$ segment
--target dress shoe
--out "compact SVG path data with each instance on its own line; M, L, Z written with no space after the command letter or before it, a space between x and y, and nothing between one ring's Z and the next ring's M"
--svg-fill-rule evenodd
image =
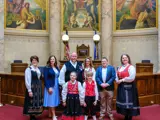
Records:
M36 117L31 115L30 118L30 120L36 120Z
M128 120L132 120L132 116L128 116Z
M128 115L126 115L124 119L124 120L128 120Z

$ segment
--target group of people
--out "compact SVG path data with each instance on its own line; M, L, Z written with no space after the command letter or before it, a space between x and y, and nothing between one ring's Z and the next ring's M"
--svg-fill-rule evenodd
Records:
M30 60L31 66L26 69L25 74L25 78L26 92L24 104L24 109L23 113L30 116L30 120L36 120L36 115L43 113L43 107L48 107L49 115L53 120L57 120L55 112L55 108L60 105L60 96L62 96L62 104L64 107L64 111L61 118L63 120L87 120L88 116L92 116L93 120L96 120L96 113L98 112L100 113L99 120L104 120L106 112L111 120L115 120L112 113L112 101L114 93L114 83L115 81L118 85L116 103L116 108L118 113L124 115L124 120L132 120L132 116L136 116L140 115L140 110L138 98L138 94L135 81L136 72L135 67L131 65L131 61L129 55L123 54L120 59L122 66L115 68L108 64L108 59L105 57L102 58L101 63L102 65L95 70L93 66L92 59L89 57L85 59L83 64L77 60L77 55L74 51L70 56L70 60L64 64L61 70L59 69L57 64L57 60L55 56L50 56L44 69L43 74L38 67L39 58L36 56L31 56ZM44 81L44 96L42 93L42 84L41 79L43 75ZM62 92L59 88L59 86L62 86ZM97 111L99 107L100 105L100 110L101 111ZM101 103L98 106L97 103Z

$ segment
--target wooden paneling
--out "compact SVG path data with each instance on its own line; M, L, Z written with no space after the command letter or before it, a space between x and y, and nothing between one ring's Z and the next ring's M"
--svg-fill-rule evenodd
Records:
M18 104L19 105L17 101L18 101L19 98L14 95L8 95L7 103L9 104L16 105Z
M24 73L26 68L28 67L28 64L26 63L12 63L11 66L11 72L19 72Z
M153 73L153 64L151 63L136 63L136 72L139 73Z
M157 75L155 78L156 80L156 84L155 89L156 87L156 93L159 94L160 94L160 76Z
M140 95L139 98L139 102L141 107L146 106L147 106L151 105L156 104L156 95L148 95L141 97Z
M114 97L112 98L116 99L117 93L117 87L118 87L115 81L114 83L114 89L115 87L114 92Z
M153 76L152 77L148 77L147 80L147 86L146 84L147 88L147 94L150 95L154 94L155 92L155 87L156 83L155 85L155 80Z
M1 95L1 101L2 103L6 103L6 102L8 98L7 99L8 95L3 93Z
M9 76L6 78L7 82L7 87L6 85L7 89L7 94L15 94L16 88L16 82L18 81L14 80L14 76L12 79L12 76Z
M143 96L146 95L147 88L146 87L146 82L145 77L143 80L142 78L137 81L138 94L139 96Z
M160 94L157 94L156 97L156 104L160 104Z
M26 90L24 86L25 86L25 82L24 79L20 78L22 79L17 79L16 90L17 95L20 96L24 96L25 94L25 90Z
M6 84L7 86L7 81L4 79L6 79L5 76L2 75L1 78L1 93L7 93L7 87Z
M5 104L11 104L19 106L23 106L24 100L25 91L26 89L24 81L24 74L16 73L15 74L11 73L12 74L0 74L0 76L2 79L1 89L2 93L1 95L2 97L2 103ZM137 74L136 77L137 89L138 89L140 105L142 106L146 106L154 104L160 104L160 74ZM113 101L113 105L114 109L116 107L116 103L117 85L115 82L114 98ZM44 87L44 83L43 84L43 89ZM45 81L41 81L43 82ZM43 90L44 92L44 89Z
M23 106L24 104L24 96L15 96L17 97L16 101L17 99L16 104L17 105L18 103L18 106Z

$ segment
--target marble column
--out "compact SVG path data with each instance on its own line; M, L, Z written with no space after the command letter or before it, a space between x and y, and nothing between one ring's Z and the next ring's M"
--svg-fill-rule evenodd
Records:
M158 12L158 73L160 73L160 0L158 0L158 9L159 7Z
M1 26L4 26L4 0L0 0L0 27L1 25L0 30L0 72L4 72L4 27Z
M50 12L49 19L50 17L49 22L49 39L50 51L50 55L55 55L58 61L59 59L60 61L60 51L61 35L61 21L60 16L61 18L61 0L50 0Z
M102 53L102 57L107 57L109 61L110 64L112 60L112 25L113 27L112 23L113 19L112 21L112 0L102 0L102 21L101 25L102 23L101 36L101 41Z

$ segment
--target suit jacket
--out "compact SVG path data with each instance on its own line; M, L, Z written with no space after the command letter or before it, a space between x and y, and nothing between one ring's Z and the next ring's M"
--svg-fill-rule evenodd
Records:
M116 73L114 67L110 65L108 65L107 67L107 71L106 75L107 73L105 83L107 83L111 86L109 86L104 89L111 91L115 90L114 89L114 81L116 77ZM101 87L101 84L104 83L102 77L102 66L99 66L96 71L96 80L99 91L102 91L104 88Z
M44 70L44 80L45 86L48 90L50 87L54 87L55 83L55 73L52 67L45 67ZM59 72L60 71L58 67L56 68L58 71Z

